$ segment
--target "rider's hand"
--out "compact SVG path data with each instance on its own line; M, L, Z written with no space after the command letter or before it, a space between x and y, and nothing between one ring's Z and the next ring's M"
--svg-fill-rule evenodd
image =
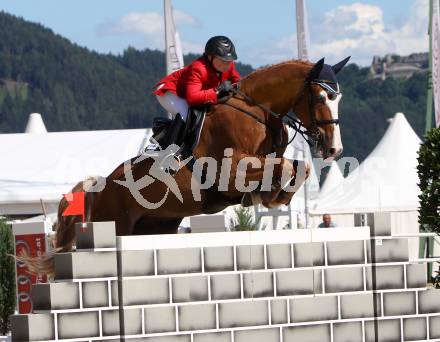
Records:
M234 90L234 86L232 84L229 80L226 80L223 82L216 88L217 94L226 93L228 93Z

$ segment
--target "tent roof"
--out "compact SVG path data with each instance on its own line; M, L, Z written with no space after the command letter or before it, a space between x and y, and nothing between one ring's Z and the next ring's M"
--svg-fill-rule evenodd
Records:
M151 133L151 129L128 129L126 130L116 130L57 132L34 134L21 133L15 134L0 134L0 158L3 162L0 171L0 213L8 213L11 205L39 203L41 199L46 202L58 202L63 193L67 192L80 181L90 176L106 176L118 165L126 160L139 154L142 147L146 144ZM36 210L30 210L33 214Z
M332 161L329 171L323 184L319 193L320 198L324 197L333 191L344 179L344 178L336 161Z
M41 114L37 113L31 113L29 116L27 124L25 129L25 133L38 134L47 133L47 130L43 121Z
M418 196L419 192L417 170L417 156L421 141L411 127L402 113L397 112L382 139L363 163L357 168L335 189L342 192L341 196L334 190L319 198L312 212L317 214L326 213L351 213L385 211L405 211L418 210Z

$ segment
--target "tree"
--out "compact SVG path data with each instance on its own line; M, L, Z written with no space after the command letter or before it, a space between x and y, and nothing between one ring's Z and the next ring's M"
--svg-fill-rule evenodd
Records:
M14 253L14 242L11 227L6 223L5 219L0 218L0 333L4 335L10 330L10 325L9 316L14 313L16 305L16 290L15 267L15 262L13 257Z
M235 218L230 218L229 225L229 231L247 231L260 230L258 222L255 221L254 215L251 209L244 207L240 206L234 209ZM264 230L265 226L260 229Z
M420 147L417 167L420 184L419 184L421 192L419 196L420 201L419 222L423 230L435 232L440 235L440 128L433 128L427 133L425 141Z

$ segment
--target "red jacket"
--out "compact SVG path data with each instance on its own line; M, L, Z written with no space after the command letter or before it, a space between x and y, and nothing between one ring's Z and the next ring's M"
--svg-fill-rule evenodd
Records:
M233 83L238 82L241 77L235 68L234 62L232 62L230 67L225 73L218 73L207 60L206 58L202 56L184 68L174 72L164 78L156 84L154 93L160 96L164 95L168 90L187 100L189 106L195 106L205 104L213 104L217 103L217 95L215 89L219 84L228 79ZM161 84L165 84L159 89L155 89Z

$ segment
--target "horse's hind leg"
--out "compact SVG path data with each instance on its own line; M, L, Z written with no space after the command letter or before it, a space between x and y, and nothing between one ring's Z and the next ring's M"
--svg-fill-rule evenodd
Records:
M143 217L136 222L133 232L133 235L144 235L167 234L176 234L179 226L183 218L173 219L162 219L146 217Z

